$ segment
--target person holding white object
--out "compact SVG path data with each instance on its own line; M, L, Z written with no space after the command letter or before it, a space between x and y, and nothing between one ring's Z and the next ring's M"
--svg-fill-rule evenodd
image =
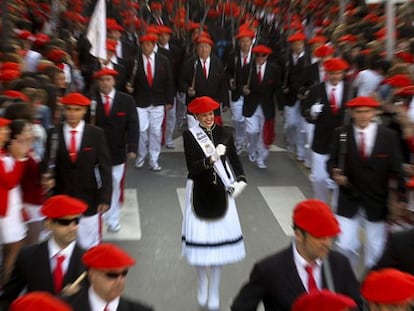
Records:
M186 191L186 207L182 229L182 241L183 253L190 265L195 266L198 274L198 304L210 310L219 310L219 290L221 269L223 265L241 261L245 256L245 250L241 228L235 204L235 197L241 193L247 184L243 169L235 148L234 141L231 131L214 123L214 110L219 107L219 103L207 96L195 98L188 106L189 111L194 114L199 123L183 133L184 149L188 171L188 175ZM233 172L237 178L233 178Z

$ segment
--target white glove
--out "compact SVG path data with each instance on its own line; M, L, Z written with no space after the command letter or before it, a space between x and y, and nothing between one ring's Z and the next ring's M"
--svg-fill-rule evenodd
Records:
M243 181L238 181L240 182L234 182L232 185L233 189L234 189L232 193L232 197L235 198L240 195L247 186L247 183Z
M314 118L316 118L319 114L320 113L321 113L323 108L323 104L319 102L311 106L310 113L310 115Z
M221 156L225 155L226 151L227 146L226 148L226 146L222 144L218 144L216 147L216 152L217 152L219 156Z

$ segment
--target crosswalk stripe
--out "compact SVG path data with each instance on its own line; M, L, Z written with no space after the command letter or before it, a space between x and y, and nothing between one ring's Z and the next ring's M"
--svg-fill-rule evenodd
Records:
M292 212L295 205L306 198L299 188L295 186L259 186L258 188L263 197L273 214L277 221L280 225L285 234L289 236L293 236L292 223Z
M119 232L115 233L109 232L104 227L103 234L103 241L124 240L141 240L141 229L140 222L139 207L137 197L137 193L136 189L125 189L124 198L124 203L120 211L120 220L121 228Z

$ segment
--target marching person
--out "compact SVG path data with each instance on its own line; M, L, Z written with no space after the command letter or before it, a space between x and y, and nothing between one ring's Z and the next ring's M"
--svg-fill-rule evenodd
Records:
M370 272L362 283L361 289L361 293L366 302L369 311L407 311L412 310L412 303L414 299L414 278L411 274L405 273L395 269L388 268L377 271Z
M179 90L186 93L186 102L187 106L193 100L199 97L206 96L210 97L216 101L221 105L214 112L216 125L222 125L221 111L226 112L229 108L229 99L225 71L220 59L216 56L212 54L213 42L209 36L203 32L196 38L196 56L185 61L181 73L178 86ZM187 113L188 128L192 127L198 123L190 113Z
M81 247L86 249L99 243L101 239L101 214L108 210L111 202L112 188L111 160L103 129L85 123L84 117L90 104L90 99L79 93L70 93L60 100L64 108L66 120L48 135L45 157L43 163L43 182L45 191L51 191L55 194L66 194L82 200L88 204L88 208L80 219L78 234L78 240ZM49 172L52 167L54 172Z
M158 37L148 34L140 37L141 48L142 52L135 61L136 63L133 74L135 78L133 85L133 97L135 98L139 120L139 145L135 164L136 168L143 168L147 155L149 155L149 164L151 171L158 172L163 169L159 164L159 156L161 151L162 135L162 127L165 111L172 108L174 93L174 82L168 58L163 55L154 52L154 48Z
M270 48L264 45L258 45L251 50L254 55L251 66L246 66L242 70L241 86L244 97L243 110L243 115L245 118L248 146L249 160L257 165L258 168L263 169L267 167L266 162L269 153L268 149L274 138L275 100L275 96L280 100L281 92L281 75L279 67L277 65L267 61L272 51Z
M74 310L83 311L92 311L96 310L111 311L151 311L153 309L139 302L129 300L122 296L126 285L126 277L131 266L135 265L135 260L126 252L113 244L103 243L99 245L91 248L82 256L82 262L87 268L88 286L84 286L74 295L67 297L66 301L72 306Z
M309 199L296 204L293 213L293 227L295 236L291 246L256 263L253 268L248 282L243 286L235 299L231 308L232 311L256 311L261 300L266 311L274 310L287 311L291 310L293 303L301 294L326 288L350 297L356 302L360 304L359 285L348 260L345 256L331 249L335 238L341 231L337 221L329 206L320 200Z
M345 116L345 104L349 99L351 95L349 84L344 79L344 73L349 66L342 58L331 58L323 62L326 80L311 87L307 96L303 101L304 107L304 111L307 121L315 125L314 132L314 136L311 147L312 151L311 170L310 178L313 190L313 197L329 203L330 193L332 190L332 202L331 206L336 207L337 187L334 181L330 178L326 167L326 163L329 157L329 151L334 129L343 124Z
M195 99L189 104L188 109L200 123L183 133L184 149L188 172L186 192L186 209L182 229L183 253L189 264L195 266L198 274L198 291L197 298L199 305L203 307L207 306L208 310L220 310L219 292L221 269L223 265L233 263L241 260L246 256L241 228L235 204L235 198L245 187L247 183L242 166L235 149L232 135L229 131L214 122L214 111L219 107L219 103L209 97L203 96ZM231 176L233 170L236 177ZM209 279L207 273L209 269L210 275Z
M95 120L95 125L103 129L104 131L110 152L112 164L112 189L111 208L102 216L108 227L108 231L113 232L117 232L121 229L120 220L121 196L123 192L122 179L125 174L125 164L127 159L135 159L138 146L138 134L137 130L139 126L138 118L134 100L131 96L115 89L117 71L105 68L98 71L94 74L98 91L96 95L97 104L94 118Z
M81 257L84 252L76 242L79 221L82 214L87 209L87 205L82 201L66 195L57 195L47 199L41 209L41 213L46 216L45 224L45 228L49 230L50 236L48 240L41 243L23 248L20 252L17 259L10 279L6 285L0 299L2 306L6 306L16 299L23 292L43 291L54 295L58 295L66 285L73 283L82 273L85 269L81 261Z
M240 155L245 148L247 144L246 138L245 119L243 115L243 104L244 98L242 94L238 80L241 79L241 72L243 67L249 64L252 58L252 51L251 53L253 39L255 36L255 32L249 29L240 30L236 37L240 48L230 55L227 63L226 70L228 76L231 93L231 100L230 104L232 115L236 148L237 153Z
M388 204L389 182L395 179L397 186L399 208L403 209L406 205L406 191L402 166L402 159L397 136L395 132L378 124L374 121L377 115L377 110L380 105L376 100L370 97L359 96L347 102L345 106L351 109L352 124L346 126L335 131L331 142L330 155L327 166L332 178L339 185L339 196L337 204L337 217L342 229L341 233L336 242L338 249L348 257L354 269L357 269L359 261L359 250L361 245L360 234L360 227L364 228L366 238L364 244L364 267L369 270L377 261L383 252L387 237L387 229L386 222L389 211ZM345 133L346 137L346 154L343 153L340 141Z

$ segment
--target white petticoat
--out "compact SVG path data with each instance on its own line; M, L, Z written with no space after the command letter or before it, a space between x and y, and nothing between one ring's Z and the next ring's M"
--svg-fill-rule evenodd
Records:
M246 255L242 232L234 199L228 196L228 207L224 216L216 220L209 220L198 218L195 214L192 207L192 198L193 180L187 180L185 205L186 204L182 228L182 252L190 265L199 265L203 266L210 265L222 265L237 262L243 259Z

